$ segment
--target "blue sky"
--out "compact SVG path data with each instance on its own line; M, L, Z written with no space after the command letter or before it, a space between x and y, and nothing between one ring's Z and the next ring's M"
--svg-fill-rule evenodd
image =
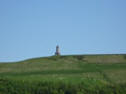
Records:
M60 46L61 54L65 55L72 54L103 54L126 53L126 0L0 0L0 61L2 62L13 61L17 61L26 59L36 57L50 56L54 54L55 50L55 46L58 44Z

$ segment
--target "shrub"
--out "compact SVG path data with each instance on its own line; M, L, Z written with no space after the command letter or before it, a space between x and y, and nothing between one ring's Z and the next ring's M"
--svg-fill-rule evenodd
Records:
M76 56L72 56L78 60L83 60L84 58L84 56L80 55Z

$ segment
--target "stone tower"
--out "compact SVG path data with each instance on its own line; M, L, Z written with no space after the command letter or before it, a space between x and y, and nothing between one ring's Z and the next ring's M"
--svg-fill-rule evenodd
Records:
M57 44L56 49L55 55L57 56L61 55L60 54L59 46Z

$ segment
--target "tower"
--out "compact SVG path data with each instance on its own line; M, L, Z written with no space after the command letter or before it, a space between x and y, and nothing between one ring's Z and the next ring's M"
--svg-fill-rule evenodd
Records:
M57 44L56 49L55 55L57 56L61 55L60 54L59 46Z

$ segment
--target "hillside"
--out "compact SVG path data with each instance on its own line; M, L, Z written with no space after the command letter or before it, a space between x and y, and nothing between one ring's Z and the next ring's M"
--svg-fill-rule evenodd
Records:
M7 79L13 81L22 81L34 82L34 83L39 81L41 82L45 81L49 82L52 81L56 82L58 81L76 83L85 82L90 86L94 87L98 85L98 87L100 83L105 84L125 84L126 82L126 55L71 55L67 56L55 56L39 58L30 59L18 62L10 63L1 63L0 66L0 79ZM44 93L32 93L35 94L46 94ZM67 93L70 94L74 94L72 93ZM108 93L104 93L102 94L106 94ZM63 94L68 94L66 93L65 93ZM99 93L98 93L96 94L101 94Z
M67 74L71 74L73 75L83 74L82 77L88 75L85 75L89 72L90 76L89 74L88 76L95 77L97 76L92 76L95 74L99 76L100 77L105 76L101 73L104 73L109 76L110 76L111 79L111 75L109 74L113 74L113 76L117 76L117 74L119 74L120 80L118 81L124 81L120 79L124 77L120 77L125 75L122 74L124 73L126 73L126 55L72 55L74 56L70 55L72 56L54 56L42 58L36 58L22 61L13 63L5 63L0 64L0 75L8 76L12 76L12 75L16 76L19 75L26 76L33 75L37 75L41 76L50 75L50 76L55 74L64 75L66 74L68 76ZM123 70L123 73L122 72Z

